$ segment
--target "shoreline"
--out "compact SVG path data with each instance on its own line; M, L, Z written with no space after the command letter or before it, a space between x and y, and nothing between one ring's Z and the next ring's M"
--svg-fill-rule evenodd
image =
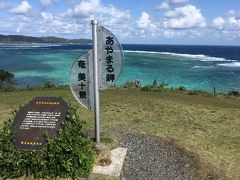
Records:
M160 46L183 46L190 47L188 46L199 47L205 47L203 46L212 47L240 47L240 43L239 45L227 45L211 44L154 44L146 43L148 44L130 43L122 43L122 46L128 45L132 46L131 45L135 46L138 45L143 45ZM41 43L35 42L0 42L0 45L10 45L8 44L17 45L26 45L30 44L28 45L35 44L60 44L64 45L68 44L72 45L70 44L81 45L92 45L92 43L63 43L45 42Z
M162 83L158 85L148 85L142 86L140 82L140 81L135 80L137 81L129 81L124 84L120 85L114 85L109 88L112 89L123 89L121 88L127 89L131 88L138 89L142 91L161 92L167 92L165 91L172 92L182 92L186 93L190 95L204 94L205 95L216 95L233 96L237 97L240 96L240 91L231 90L227 92L218 92L216 88L214 88L214 86L212 91L206 91L199 89L187 89L187 88L183 86L175 87L170 87L164 83ZM26 85L24 86L26 87L16 86L12 88L4 89L0 89L0 93L2 91L16 91L35 90L54 89L62 89L60 88L66 89L70 89L69 85L59 84L55 84L51 81L47 81L46 80L45 85L34 86Z

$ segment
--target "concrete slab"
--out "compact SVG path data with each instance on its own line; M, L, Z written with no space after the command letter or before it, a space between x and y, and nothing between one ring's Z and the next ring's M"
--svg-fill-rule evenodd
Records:
M126 156L127 150L127 148L117 148L111 151L111 161L112 161L110 165L106 166L104 166L94 165L93 172L94 173L98 174L102 174L112 176L119 177L121 173L125 156Z

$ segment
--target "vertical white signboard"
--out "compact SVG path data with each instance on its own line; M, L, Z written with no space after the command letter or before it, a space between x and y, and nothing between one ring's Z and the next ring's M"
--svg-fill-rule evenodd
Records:
M94 110L94 92L93 75L93 71L92 50L89 50L89 51L80 56L73 64L70 72L70 76L69 81L71 90L74 96L81 105L90 110Z
M99 86L99 90L103 90L112 85L114 85L120 74L122 69L123 63L123 51L121 46L118 40L114 34L104 27L102 26L98 26L97 30L98 46L98 61L99 67L98 65Z

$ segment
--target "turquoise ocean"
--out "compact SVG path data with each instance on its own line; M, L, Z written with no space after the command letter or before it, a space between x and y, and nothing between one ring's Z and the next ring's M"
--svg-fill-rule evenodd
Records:
M159 83L166 83L170 87L176 87L183 86L189 89L202 90L211 92L215 86L217 92L240 91L240 47L234 46L191 46L169 45L133 45L129 44L123 46L125 56L123 70L115 85L119 86L129 81L140 80L142 85L151 85L155 79ZM23 87L27 85L34 86L38 86L43 85L45 81L50 80L57 84L68 84L69 73L72 64L79 56L92 47L88 45L76 45L70 44L68 45L50 44L12 45L0 44L0 68L14 73L18 86Z

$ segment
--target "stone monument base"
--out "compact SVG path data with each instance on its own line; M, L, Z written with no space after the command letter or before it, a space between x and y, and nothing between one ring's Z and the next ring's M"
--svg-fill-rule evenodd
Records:
M97 165L95 164L93 169L93 173L98 174L102 174L112 176L119 177L121 173L125 156L126 156L127 150L126 148L116 148L111 151L111 163L112 164L103 166Z

